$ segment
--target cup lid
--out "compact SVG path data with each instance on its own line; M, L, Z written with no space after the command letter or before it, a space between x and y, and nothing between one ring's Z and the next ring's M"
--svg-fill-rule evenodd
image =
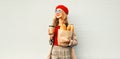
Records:
M48 26L50 27L54 27L56 26L50 25Z

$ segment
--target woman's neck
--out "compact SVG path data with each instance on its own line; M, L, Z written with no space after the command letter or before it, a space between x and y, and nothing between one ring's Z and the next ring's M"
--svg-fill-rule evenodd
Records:
M57 25L61 26L63 23L64 25L64 23L63 19L59 18L59 24Z

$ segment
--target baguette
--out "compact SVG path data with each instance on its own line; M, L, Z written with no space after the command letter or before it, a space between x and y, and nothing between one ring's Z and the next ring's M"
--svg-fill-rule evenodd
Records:
M71 25L68 25L67 28L68 31L72 30L71 29Z
M60 29L65 30L67 29L65 24L62 24L60 27Z

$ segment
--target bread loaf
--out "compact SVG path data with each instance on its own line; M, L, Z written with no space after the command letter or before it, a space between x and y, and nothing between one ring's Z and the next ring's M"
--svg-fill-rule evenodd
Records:
M68 31L72 30L71 29L71 25L68 25L67 28Z
M75 26L71 25L71 31L74 32L74 27Z
M60 27L61 30L66 30L74 32L74 26L71 24L70 24L66 27L65 23L64 25L63 23Z
M60 29L65 30L67 29L65 24L62 24L60 27Z

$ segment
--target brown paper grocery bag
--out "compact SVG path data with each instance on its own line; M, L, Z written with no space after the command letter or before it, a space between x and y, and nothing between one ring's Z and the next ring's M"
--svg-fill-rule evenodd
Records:
M72 31L62 30L63 29L58 29L58 45L63 46L68 46L68 43L63 43L65 42L71 38L72 36Z

